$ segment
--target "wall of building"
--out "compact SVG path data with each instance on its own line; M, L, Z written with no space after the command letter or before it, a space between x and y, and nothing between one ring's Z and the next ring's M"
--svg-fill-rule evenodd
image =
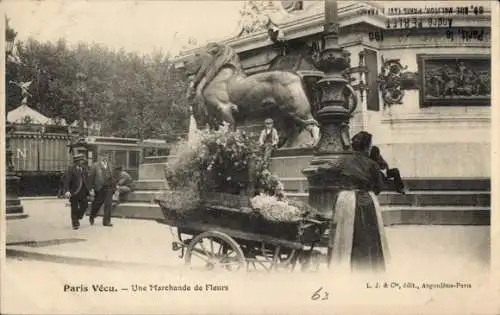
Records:
M399 168L405 177L420 178L490 177L490 150L491 106L465 106L458 103L454 106L429 107L421 108L419 90L410 90L405 92L402 104L396 104L383 108L377 112L364 109L358 119L364 120L364 127L374 134L374 141L382 150L384 155L390 164ZM402 64L408 66L407 71L418 71L417 60L417 54L466 54L471 55L490 54L489 43L470 42L433 45L423 45L423 37L407 38L404 48L398 47L395 37L386 46L385 50L382 46L379 52L386 59L400 59Z

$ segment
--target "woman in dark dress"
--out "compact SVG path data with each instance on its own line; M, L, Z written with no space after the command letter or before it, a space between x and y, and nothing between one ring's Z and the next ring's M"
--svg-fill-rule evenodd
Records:
M366 132L360 132L353 137L352 142L353 153L344 156L332 166L337 180L340 181L342 187L349 187L339 193L335 207L334 221L336 225L331 254L333 266L352 271L369 271L373 272L384 271L389 257L387 241L385 236L380 207L376 195L380 192L382 183L378 166L368 155L370 151L372 135Z

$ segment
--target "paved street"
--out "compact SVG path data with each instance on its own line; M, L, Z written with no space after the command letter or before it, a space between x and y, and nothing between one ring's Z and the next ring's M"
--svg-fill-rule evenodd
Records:
M174 267L182 267L182 261L177 257L178 253L171 250L172 235L168 226L162 225L153 221L126 219L113 219L114 227L110 228L103 227L98 217L94 226L90 226L86 216L82 221L81 230L72 230L69 219L70 208L64 205L64 200L23 200L24 209L29 215L29 219L8 221L7 230L7 239L8 249L33 253L93 260L104 262L121 262ZM457 274L482 270L489 263L489 226L395 226L386 228L391 254L393 271L417 273L421 271L427 274L432 270L439 274L443 272L451 272ZM39 243L35 246L29 243L34 241Z
M167 227L156 222L127 219L114 219L114 228L104 228L98 220L94 226L89 226L87 218L82 222L82 229L76 231L72 230L69 221L69 208L65 206L63 200L24 200L23 205L30 218L7 222L7 249L17 257L7 259L6 269L2 278L4 291L2 307L8 312L39 313L104 313L109 312L132 313L163 313L167 310L179 313L215 313L220 310L254 314L264 310L284 311L277 302L283 298L296 297L294 311L315 309L318 313L326 312L334 302L324 303L320 306L311 304L311 295L321 286L331 294L338 289L345 304L359 304L359 293L368 295L362 300L366 305L377 304L393 307L396 300L402 306L428 303L438 296L443 299L451 290L436 290L417 293L408 291L403 295L396 290L391 291L394 297L366 289L366 278L359 282L321 273L316 274L256 273L245 275L228 275L188 271L183 268L183 263L170 248L172 237ZM488 258L489 227L398 226L386 228L392 256L391 272L386 280L408 281L412 279L437 283L442 281L471 283L473 290L459 290L453 293L454 302L459 292L466 294L461 301L463 307L471 307L472 299L485 298L485 270ZM221 287L228 286L230 292L208 291L187 293L151 291L150 284L177 285L213 284ZM119 291L115 294L93 292L92 284L114 285ZM66 284L72 287L85 286L89 292L63 291ZM133 284L145 285L148 291L132 291ZM198 309L192 307L194 299Z

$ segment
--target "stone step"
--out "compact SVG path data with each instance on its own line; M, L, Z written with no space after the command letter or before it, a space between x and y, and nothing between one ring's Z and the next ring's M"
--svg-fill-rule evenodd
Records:
M413 178L404 180L406 186L409 190L422 191L490 191L490 179L448 179L444 178L428 179L421 179ZM308 185L307 178L303 177L280 177L280 181L284 184L286 190L292 192L308 192ZM390 187L386 187L386 190L390 190Z
M10 215L11 214L23 214L24 210L24 207L19 203L15 205L10 205L6 206L6 214Z
M160 190L165 189L166 184L164 179L152 179L150 180L140 180L135 182L134 185L135 190L139 191L146 190Z
M156 197L162 194L161 190L137 190L132 192L126 197L126 201L129 202L150 202Z
M491 191L490 179L449 179L445 178L427 179L420 179L412 178L410 179L404 179L406 187L410 190L423 191L433 190L442 191ZM164 169L165 163L160 164L143 164L139 173L139 181L135 182L139 185L137 189L154 189L154 187L159 187L160 183L152 183L155 181L164 181ZM284 185L286 190L292 192L308 192L308 185L307 178L298 176L294 177L284 176L277 173L277 174ZM152 188L143 188L142 182L146 182L144 185ZM390 190L390 187L386 187L386 190Z
M466 191L411 191L405 195L392 192L382 192L378 197L379 201L381 205L401 206L407 205L412 206L490 206L490 192ZM149 202L159 195L161 195L161 190L136 190L127 196L127 202ZM301 193L287 192L288 197L307 202L308 198L308 193Z
M381 205L392 205L396 206L401 205L426 206L483 206L487 207L491 205L491 197L489 191L411 191L405 195L393 192L382 192L378 197L379 201Z
M382 206L382 213L385 226L396 225L490 225L490 207L447 206L430 206L426 207L398 206ZM119 218L129 218L155 220L164 218L159 206L153 203L124 203L117 206L113 211L112 216ZM102 208L98 215L102 216Z
M482 206L489 207L491 204L490 197L490 192L485 192L463 191L458 192L442 191L411 191L406 195L390 192L382 192L378 197L379 203L382 205L388 205L401 206L405 205L412 206ZM287 196L291 198L295 198L302 201L307 202L308 198L308 193L287 193Z
M6 203L6 205L7 207L12 206L17 206L21 205L21 202L19 198L7 198Z

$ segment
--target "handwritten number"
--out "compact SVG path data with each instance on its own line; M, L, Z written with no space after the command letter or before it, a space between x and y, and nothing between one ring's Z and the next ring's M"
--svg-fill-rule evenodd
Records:
M321 297L319 293L320 291L321 293L322 287L321 287L316 291L315 291L311 298L313 299L311 300L317 300Z
M321 297L321 301L322 300L328 300L329 298L329 294L328 292L324 292L322 299L321 296L323 295L319 293L321 293L323 289L321 286L319 289L315 291L311 297L311 299L317 301L315 300L319 300Z
M321 300L328 300L329 293L327 292L325 292L325 295L323 299Z

